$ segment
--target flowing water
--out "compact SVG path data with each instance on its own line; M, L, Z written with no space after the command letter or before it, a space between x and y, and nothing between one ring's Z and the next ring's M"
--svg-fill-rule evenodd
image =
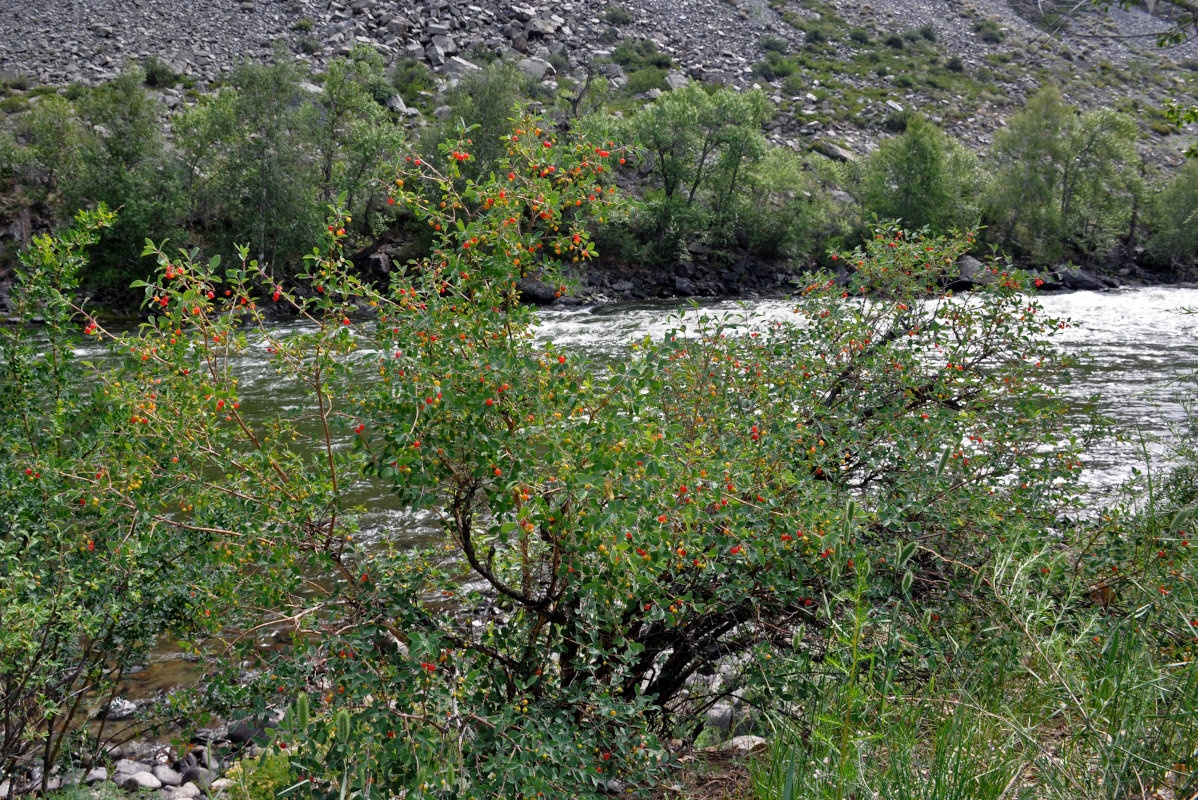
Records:
M1145 461L1142 437L1168 440L1184 432L1186 395L1198 400L1198 384L1179 382L1180 376L1198 371L1198 287L1155 287L1041 296L1040 301L1050 315L1068 319L1075 323L1055 340L1081 359L1073 383L1063 388L1075 405L1079 422L1088 399L1093 397L1099 410L1111 419L1122 442L1112 437L1090 450L1084 477L1091 487L1088 497L1095 505L1111 495ZM619 357L632 339L657 338L678 325L673 313L684 306L669 301L543 312L539 336L561 346L604 357ZM711 301L697 305L705 313L730 316L745 312L781 319L793 319L791 303L780 299L741 301ZM1148 445L1148 451L1159 456L1166 448L1159 442Z
M1057 339L1062 345L1082 358L1073 383L1064 388L1077 407L1079 421L1088 398L1093 397L1123 437L1104 440L1090 451L1084 476L1090 485L1087 501L1094 508L1106 503L1136 466L1143 467L1145 451L1158 457L1167 448L1161 443L1142 445L1142 436L1166 440L1184 431L1184 397L1198 398L1198 384L1178 382L1179 376L1198 370L1198 314L1184 314L1186 308L1198 309L1198 287L1160 287L1044 296L1041 301L1050 315L1070 319L1075 324ZM658 338L678 326L677 311L689 307L678 302L660 301L542 311L537 338L605 361L626 356L631 342L648 336ZM435 520L400 507L381 483L363 482L353 488L348 504L366 509L361 519L364 535L405 540L414 544L431 543L440 536ZM298 408L299 398L289 384L274 374L264 344L237 363L242 407L252 416L255 408L284 412ZM170 683L185 682L190 669L171 648L164 648L143 672L131 677L121 691L131 698L146 697ZM793 320L791 304L778 298L743 301L708 301L699 303L696 310L731 317L744 312ZM80 352L84 357L103 358L104 354L94 345Z

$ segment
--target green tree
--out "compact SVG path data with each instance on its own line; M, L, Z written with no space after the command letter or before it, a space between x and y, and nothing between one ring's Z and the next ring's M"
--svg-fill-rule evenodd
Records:
M1025 110L1012 117L1007 127L997 134L992 154L996 167L986 215L999 241L1037 263L1052 263L1067 258L1091 258L1103 255L1123 236L1128 235L1141 195L1140 162L1134 146L1139 131L1133 119L1106 109L1079 114L1076 109L1064 102L1057 91L1049 88L1032 98Z
M1150 213L1150 236L1148 242L1149 254L1158 262L1164 264L1182 264L1191 262L1198 257L1198 161L1189 160L1153 200Z
M526 98L527 79L511 62L497 62L479 70L466 73L448 95L448 104L451 110L450 116L439 125L431 125L421 139L421 148L427 155L435 152L440 143L453 136L453 132L463 127L477 126L470 133L472 160L464 166L464 175L475 179L493 169L506 156L507 146L503 139L510 134L514 108Z
M976 158L955 140L918 114L908 121L906 130L901 136L883 142L865 164L862 180L862 200L865 211L883 219L900 219L904 225L913 228L927 227L937 231L966 228L976 224L979 211L978 199L983 182Z
M766 147L760 128L771 113L771 105L760 91L741 93L731 89L719 89L710 94L694 83L683 88L666 93L632 117L626 132L644 151L655 190L646 197L648 234L656 240L651 247L652 257L665 262L675 258L684 236L711 231L721 235L750 169L765 155Z
M176 123L182 161L187 167L187 181L195 204L193 218L202 225L214 250L228 249L235 243L248 243L260 262L285 274L295 271L313 230L326 213L318 199L324 190L313 142L313 119L319 116L300 84L304 76L297 61L284 56L271 65L243 64L233 72L228 88L180 116Z
M122 211L114 224L106 228L99 243L92 249L88 274L82 277L84 285L124 288L133 278L144 277L149 267L140 261L145 239L152 235L179 237L186 210L178 161L168 152L160 129L164 109L146 92L142 70L129 67L115 80L96 87L78 101L77 108L87 130L77 159L78 171L63 189L67 209L85 208L99 202Z

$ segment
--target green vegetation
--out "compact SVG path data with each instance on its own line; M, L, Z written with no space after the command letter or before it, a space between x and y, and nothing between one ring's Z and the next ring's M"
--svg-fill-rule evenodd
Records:
M271 67L245 66L234 72L220 89L169 115L146 85L169 86L179 78L155 59L102 88L71 87L63 94L25 84L0 101L11 112L0 132L0 200L5 216L60 221L101 201L121 209L118 223L106 229L82 280L85 288L120 306L123 286L149 269L138 254L145 237L165 233L174 243L212 253L250 242L255 256L283 276L298 271L310 231L343 192L350 207L349 237L360 261L387 237L403 240L412 255L428 244L426 232L413 226L413 217L386 204L378 164L398 152L405 138L400 119L385 107L395 94L426 116L415 147L427 156L461 123L475 125L476 158L462 167L467 178L478 180L503 157L502 135L514 103L533 99L558 115L640 144L646 119L678 115L669 93L647 107L640 95L664 91L672 60L650 40L622 40L610 56L630 77L618 90L603 76L571 77L567 59L554 57L560 89L531 82L510 63L498 59L446 88L421 60L401 60L388 72L369 48L359 48L312 76L282 52ZM781 83L779 111L795 115L791 98L813 94L817 104L802 117L822 125L842 119L880 127L901 138L859 166L832 175L820 155L774 154L760 134L767 110L743 116L737 136L753 145L724 168L722 140L709 152L681 144L677 156L698 179L681 204L659 168L649 168L637 188L646 205L594 232L612 260L670 266L692 243L709 250L716 265L744 255L772 259L800 257L809 265L831 245L859 240L872 220L900 217L916 228L926 219L935 231L978 221L988 240L1027 264L1104 263L1115 250L1150 244L1151 266L1184 265L1191 250L1165 245L1171 226L1187 218L1188 194L1168 194L1182 204L1174 215L1163 213L1153 200L1173 176L1144 173L1135 154L1133 114L1141 127L1169 135L1185 120L1127 98L1115 113L1078 115L1062 100L1035 99L1030 113L1018 114L984 154L996 167L978 177L956 141L923 128L919 159L911 155L919 137L907 136L913 110L891 111L883 105L898 90L930 95L944 105L941 125L964 120L969 104L993 99L992 81L1013 69L1009 52L987 54L985 68L969 71L960 57L942 58L931 25L888 34L876 42L865 29L850 30L843 48L817 42L833 10L812 6L823 17L803 23L810 44L790 53L782 36L763 36L764 59L753 67L756 77ZM961 199L953 215L918 207L912 186L938 187L934 205L946 207ZM762 171L765 160L802 164L785 186ZM727 106L729 90L707 86L702 93ZM790 224L758 211L791 207ZM498 57L482 50L467 54L481 64ZM890 87L869 86L877 75L893 80ZM445 120L432 120L434 108L449 107ZM826 195L812 203L813 186Z
M1183 264L1193 262L1198 256L1198 161L1191 159L1156 197L1151 208L1153 233L1149 243L1150 255L1159 262Z
M900 219L904 225L914 229L927 227L938 231L963 230L977 223L979 212L978 196L983 183L976 158L954 140L916 114L905 120L903 134L882 144L866 163L862 177L861 196L866 213L885 219Z
M1026 256L1041 264L1072 258L1080 260L1109 250L1120 236L1127 236L1143 191L1135 140L1139 129L1131 118L1108 109L1079 114L1051 88L1031 98L1025 111L1015 115L996 138L993 153L996 166L986 214L993 236L1012 252Z
M345 210L337 209L301 275L279 282L242 248L230 267L148 247L159 272L140 287L154 316L135 334L110 334L71 299L90 230L113 222L104 212L81 216L79 230L35 241L17 289L18 312L47 324L1 329L5 464L0 470L4 617L0 682L5 772L37 751L47 765L71 749L73 718L42 714L105 684L108 658L136 659L162 628L212 654L230 646L194 700L213 710L288 707L264 757L235 771L235 792L252 800L287 786L306 798L447 787L463 796L608 796L613 778L635 796L669 777L667 738L696 736L705 706L735 692L774 733L773 760L757 764L759 796L1001 797L1017 776L1041 797L1122 797L1126 788L1195 780L1186 762L1198 737L1198 669L1193 660L1194 566L1185 528L1195 495L1192 464L1178 470L1144 501L1116 505L1090 523L1060 523L1079 504L1082 448L1092 429L1070 426L1057 392L1073 365L1052 343L1068 322L1048 317L1030 294L1030 277L1000 261L993 286L961 298L942 293L972 236L940 237L884 225L843 259L858 266L846 284L816 274L795 300L795 320L680 316L668 335L636 343L628 357L600 364L528 337L536 313L516 300L521 275L556 281L562 266L595 258L585 223L620 210L607 178L627 150L598 140L557 138L539 118L517 119L499 169L477 182L460 182L473 153L465 137L444 143L434 160L403 158L391 180L394 200L436 231L433 254L383 290L360 282L343 256ZM389 535L363 543L349 492L365 478L381 481L404 507L440 520L444 538L426 550ZM251 350L262 353L301 399L298 407L249 409L232 366ZM74 361L79 326L113 351L102 366ZM305 321L290 333L267 323L261 309L277 302ZM678 195L697 183L695 175L661 161ZM732 144L712 98L708 136ZM248 658L262 668L242 679L232 666ZM724 682L691 679L732 669Z

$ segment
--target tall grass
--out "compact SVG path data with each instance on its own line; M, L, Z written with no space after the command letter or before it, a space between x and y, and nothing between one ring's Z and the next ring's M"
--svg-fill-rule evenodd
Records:
M1196 494L1192 449L1158 486L1145 478L1094 522L1048 535L1027 526L1015 526L976 578L978 612L938 634L943 647L928 655L926 669L916 676L884 667L895 636L913 639L915 632L886 626L861 596L865 584L835 601L842 611L821 641L799 643L788 667L793 678L774 699L768 716L775 738L770 755L752 764L753 795L762 800L877 798L881 800L1145 799L1160 791L1188 800L1198 792L1198 597L1187 531Z

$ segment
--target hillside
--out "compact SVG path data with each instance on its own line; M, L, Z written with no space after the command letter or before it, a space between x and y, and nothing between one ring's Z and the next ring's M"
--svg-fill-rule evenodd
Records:
M590 0L552 4L509 4L478 0L425 0L419 4L386 0L227 0L183 4L168 0L40 0L27 4L0 29L0 77L42 85L98 82L113 78L126 62L155 56L191 79L199 92L243 59L266 60L279 42L318 68L362 41L374 45L390 63L407 57L424 61L449 81L484 57L499 53L546 60L539 68L552 81L556 67L577 76L606 57L618 41L650 39L674 60L678 75L714 83L767 87L781 110L772 137L781 142L799 136L833 140L849 149L870 149L878 124L901 107L917 109L966 142L982 147L1007 113L1043 82L1059 84L1069 100L1081 106L1118 105L1129 111L1155 107L1170 97L1198 93L1198 44L1157 50L1156 37L1169 23L1138 9L1083 9L1065 18L1043 10L1051 4L994 0L878 0L868 3L815 0ZM805 53L790 76L760 69L771 51ZM1167 159L1174 147L1157 137L1147 142ZM608 64L607 73L617 85L626 77ZM167 91L167 106L177 105L182 95ZM933 85L914 79L936 74ZM906 43L887 38L909 33Z

